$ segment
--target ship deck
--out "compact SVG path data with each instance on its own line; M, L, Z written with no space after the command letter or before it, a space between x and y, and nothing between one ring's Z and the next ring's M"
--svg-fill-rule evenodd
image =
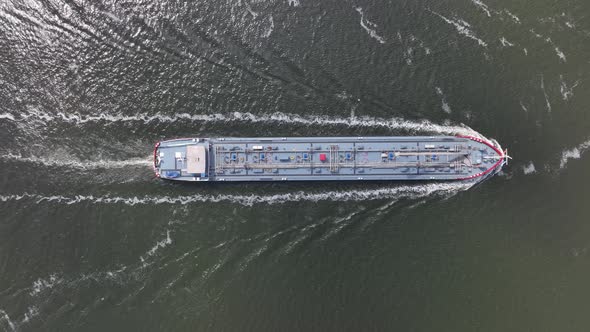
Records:
M156 173L162 178L189 181L305 181L328 180L456 180L476 178L484 175L501 166L504 156L501 150L490 142L472 137L438 136L429 137L327 137L231 138L179 139L159 142L154 152Z

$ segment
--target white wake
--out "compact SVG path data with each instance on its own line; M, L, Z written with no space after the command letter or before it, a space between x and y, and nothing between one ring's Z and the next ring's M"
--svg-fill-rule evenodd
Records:
M463 125L446 125L436 124L426 120L412 121L397 117L387 118L381 118L364 116L342 117L334 117L323 115L313 115L305 116L280 112L272 113L255 114L248 112L234 112L226 114L200 114L178 113L171 115L159 113L154 114L140 113L131 115L115 114L84 115L80 114L68 114L61 112L52 114L41 111L36 110L18 115L4 114L3 118L18 122L24 122L41 121L44 125L50 122L64 122L78 125L98 122L115 123L138 122L147 124L154 123L172 123L182 121L208 123L226 122L253 123L297 124L304 125L385 128L393 130L403 130L413 132L419 132L445 134L479 135L475 130Z
M8 153L10 154L0 155L0 159L6 160L10 160L46 165L44 166L63 167L85 169L105 169L120 168L134 166L149 166L153 163L151 160L143 158L136 158L125 160L107 160L85 161L80 161L73 159L59 158L61 159L48 158L29 156L25 157L18 154Z
M577 159L581 158L582 154L587 150L590 148L590 140L588 140L584 142L570 149L569 149L562 151L562 153L560 163L560 169L561 169L565 168L567 164L570 159Z
M263 204L275 205L293 202L349 201L360 201L411 198L409 199L421 198L433 195L445 195L452 194L469 189L474 183L452 182L454 183L437 183L410 185L386 188L359 190L351 190L316 192L299 191L291 193L268 195L259 195L253 194L249 195L227 194L212 195L200 194L181 196L136 196L130 197L82 195L68 196L60 195L48 196L26 193L22 194L0 195L0 202L27 200L33 200L37 203L52 202L70 205L82 203L101 204L121 204L130 206L143 205L157 205L161 204L174 205L186 205L196 203L230 203L248 206Z

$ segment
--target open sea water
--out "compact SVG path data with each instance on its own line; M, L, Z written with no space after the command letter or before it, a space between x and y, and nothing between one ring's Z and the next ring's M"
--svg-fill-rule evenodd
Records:
M0 331L590 331L590 254L590 145L590 3L586 0L387 0L201 0L197 1L61 0L2 0L0 8ZM269 183L187 185L160 181L153 176L150 160L154 141L185 136L296 136L450 135L466 131L496 138L515 157L500 175L478 186L458 183Z

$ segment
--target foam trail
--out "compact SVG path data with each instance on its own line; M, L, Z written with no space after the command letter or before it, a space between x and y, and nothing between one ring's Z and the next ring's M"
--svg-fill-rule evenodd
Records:
M566 57L564 53L556 46L554 46L554 51L555 49L556 54L560 59L561 61L566 62Z
M506 9L504 9L504 13L505 13L516 23L520 24L521 22L519 18L515 15Z
M238 267L238 271L243 272L250 264L255 259L268 249L268 245L266 244L261 247L255 250L249 254L240 262Z
M462 20L453 20L449 19L434 11L429 11L436 15L445 21L445 22L454 26L458 33L478 42L479 46L487 47L487 43L475 36L475 35L470 29L470 24Z
M571 149L565 150L562 153L560 164L560 169L561 169L565 168L567 164L570 159L577 159L581 158L581 156L589 147L590 149L590 140L588 140Z
M508 41L505 37L501 37L500 40L501 43L503 47L510 47L514 46L514 44Z
M551 104L548 97L547 93L545 89L544 81L544 77L542 75L541 78L541 89L543 93L545 99L546 105L548 112L551 112L552 110Z
M22 319L22 323L27 323L33 318L39 315L39 309L35 306L30 306L32 307L28 307L27 311L24 315L24 318Z
M16 331L16 326L11 320L7 313L4 310L0 309L0 322L2 321L6 321L8 325L8 326L12 331Z
M347 118L323 116L304 116L278 112L270 114L262 114L258 115L248 112L236 112L225 114L200 114L178 113L173 115L140 113L132 115L110 114L91 115L67 114L60 112L53 114L40 111L33 111L15 117L15 121L27 121L34 120L41 121L45 124L59 121L78 125L97 122L116 123L134 122L151 123L172 123L180 121L212 123L219 122L262 123L295 124L329 126L337 125L351 127L385 128L395 130L404 130L418 132L429 132L443 134L457 134L480 135L472 129L466 126L452 126L435 124L427 120L417 121L411 121L401 118L347 117Z
M33 283L32 289L30 293L31 297L39 294L45 290L50 289L57 285L61 284L63 281L63 279L59 277L55 274L51 274L48 279L44 279L40 278L34 282Z
M356 211L355 211L343 217L335 218L337 219L332 222L336 225L336 227L332 229L323 236L322 235L321 241L324 241L334 235L338 233L344 228L348 226L353 220L353 218L362 212L366 210L365 209L361 209ZM398 200L394 200L395 203Z
M169 245L172 244L172 240L170 236L170 231L168 230L167 229L166 238L162 240L157 242L147 253L148 256L153 256L160 248L164 248ZM141 259L143 262L143 257Z
M567 101L572 98L574 94L573 92L574 88L576 88L580 82L581 81L577 81L571 86L569 88L564 80L563 75L560 75L560 91L562 95L563 101Z
M274 29L275 25L274 26L274 21L272 16L273 15L269 16L269 27L262 35L263 38L269 38L272 33Z
M444 111L449 114L452 112L452 111L446 100L444 93L440 87L435 87L435 90L437 94L441 99L442 106L441 106L443 110Z
M537 33L534 29L533 29L528 30L537 38L543 38L543 36L542 35Z
M368 33L371 38L373 38L382 44L385 44L385 39L377 34L377 33L373 28L377 27L377 25L364 18L364 14L362 8L360 7L355 7L355 9L360 15L360 24L363 29Z
M0 159L9 160L13 160L45 165L45 166L64 167L86 169L105 169L120 168L134 166L150 166L152 162L148 159L137 158L126 160L109 160L87 161L66 160L60 159L50 159L31 156L32 157L24 157L20 155L8 153L10 154L0 156Z
M472 3L476 5L478 7L485 12L488 17L491 17L491 14L488 6L479 0L472 0Z
M0 119L8 119L14 121L15 121L15 119L13 115L8 113L3 113L1 114L0 115Z
M49 202L63 203L69 205L82 203L101 204L123 204L128 206L165 204L176 205L186 205L196 203L212 203L225 202L249 206L264 204L273 205L304 201L310 202L331 201L358 201L423 197L435 194L445 194L454 193L465 190L471 187L474 183L453 182L455 183L434 183L418 185L411 185L376 189L315 192L300 191L291 193L268 195L235 195L231 194L209 195L202 195L198 194L187 196L150 196L136 197L99 196L87 195L65 196L60 195L48 196L26 193L19 195L0 195L0 202L17 201L28 199L34 200L38 203Z
M556 54L563 63L567 62L567 60L565 55L558 47L553 41L551 38L546 38L546 41L553 47Z
M537 172L535 167L532 161L531 161L526 165L522 166L523 172L526 175L532 174Z

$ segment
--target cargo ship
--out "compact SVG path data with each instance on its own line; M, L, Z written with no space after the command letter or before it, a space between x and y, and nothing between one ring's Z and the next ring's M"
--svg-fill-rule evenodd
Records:
M481 181L499 172L509 159L508 155L496 141L472 136L387 136L383 137L273 137L243 138L186 138L167 140L156 143L154 150L154 170L157 177L168 180L196 182L205 181L357 181L382 180L413 181Z

